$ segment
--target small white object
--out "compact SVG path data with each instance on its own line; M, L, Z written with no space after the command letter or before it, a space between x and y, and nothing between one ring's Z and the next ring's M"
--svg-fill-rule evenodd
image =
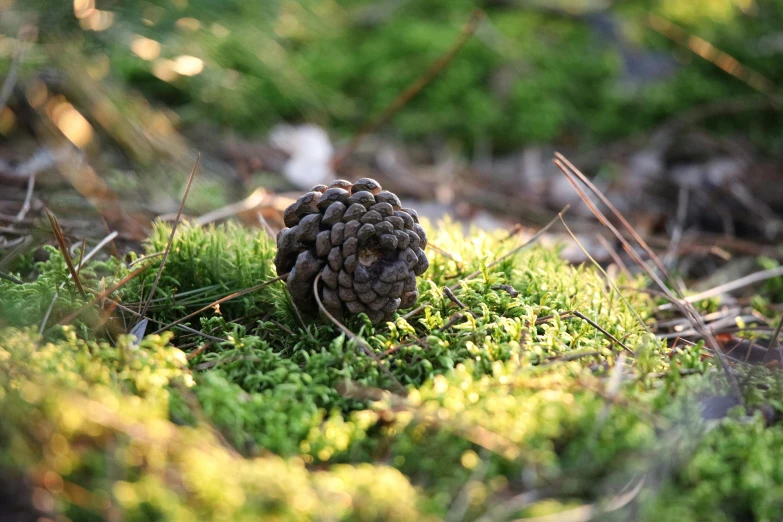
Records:
M270 144L288 153L290 157L282 169L285 177L299 188L305 190L324 182L333 174L330 163L333 155L334 149L326 132L316 125L307 124L298 126L286 125L277 125L270 134Z

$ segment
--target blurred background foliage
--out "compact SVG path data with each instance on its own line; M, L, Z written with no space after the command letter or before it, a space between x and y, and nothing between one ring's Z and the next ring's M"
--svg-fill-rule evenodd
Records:
M761 71L775 84L783 78L778 64L783 47L779 31L783 2L776 0L625 1L571 0L561 2L441 0L414 2L403 0L288 0L261 2L197 0L170 0L129 2L82 0L52 4L46 0L6 1L17 17L6 17L6 54L13 52L11 19L35 18L46 55L24 63L29 69L41 66L39 60L59 60L72 55L57 52L64 45L84 59L87 71L95 80L111 80L139 91L154 105L174 109L178 126L196 126L208 123L243 136L262 136L279 121L314 122L343 136L351 136L368 117L377 114L449 48L473 9L479 6L489 15L447 70L395 117L392 131L408 141L438 137L456 141L470 151L477 141L489 141L495 151L509 151L529 143L576 143L585 148L644 131L664 119L693 106L754 92L735 78L650 29L650 13L666 18L735 57L744 66ZM779 150L783 131L773 118L744 114L731 117L731 125L741 124L770 151Z

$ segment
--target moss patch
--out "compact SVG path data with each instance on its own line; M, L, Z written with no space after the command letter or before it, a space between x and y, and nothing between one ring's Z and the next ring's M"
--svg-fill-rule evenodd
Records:
M623 281L623 296L616 294L596 270L564 264L556 250L533 247L488 269L487 265L518 242L474 230L463 236L459 227L447 223L432 227L431 241L451 257L431 251L431 268L420 281L422 312L374 328L365 317L354 318L346 325L366 340L396 380L408 389L407 397L389 394L392 378L336 329L318 320L299 321L280 283L203 312L182 324L192 329L147 336L138 344L120 332L136 323L132 313L146 299L171 229L159 224L146 246L148 256L132 264L92 263L82 270L83 285L96 294L145 264L148 269L114 295L125 308L108 317L93 305L69 326L56 326L85 303L74 294L58 252L19 277L28 283L0 282L0 302L9 311L26 295L29 312L12 315L0 333L0 441L4 474L22 473L30 479L30 509L53 508L74 520L94 520L119 512L128 520L240 520L274 516L279 519L416 520L459 515L467 519L533 516L587 506L607 516L699 520L716 511L724 520L768 520L783 516L783 476L769 454L783 435L783 428L735 409L718 421L701 417L701 404L727 393L720 374L698 346L673 351L649 332L655 303L641 288L643 280ZM150 309L150 318L163 326L221 297L274 278L272 242L265 236L231 225L202 228L181 225ZM774 374L758 370L743 377L748 405L779 411L780 384ZM629 354L580 318L559 316L569 310L581 311L634 351ZM461 280L456 294L473 314L458 309L441 289ZM37 333L56 286L60 290L43 335ZM623 504L623 487L638 491ZM482 275L469 281L463 278L477 269ZM502 285L510 285L520 294L513 296Z

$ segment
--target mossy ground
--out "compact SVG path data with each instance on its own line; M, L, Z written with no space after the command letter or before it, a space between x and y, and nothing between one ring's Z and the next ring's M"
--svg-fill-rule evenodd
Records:
M114 260L90 263L79 275L90 292L98 293L142 265L148 268L115 294L126 308L108 316L92 305L68 326L57 326L86 303L67 279L69 273L58 251L20 276L24 286L0 280L0 400L1 474L27 476L32 507L75 521L121 517L125 520L346 520L507 519L551 513L591 505L602 518L658 520L776 520L783 516L783 467L774 456L783 438L783 427L736 409L720 421L702 419L699 400L727 393L715 363L699 346L673 351L649 332L656 303L641 288L645 281L622 281L622 296L610 288L599 271L563 263L555 250L534 246L488 269L487 265L521 241L442 224L429 227L432 243L449 252L453 260L430 250L431 268L420 281L422 312L375 328L362 316L346 325L367 341L395 378L407 388L407 397L383 392L394 384L378 364L330 324L310 319L300 323L280 282L225 304L184 324L210 338L180 330L147 336L138 344L123 334L137 321L131 313L147 295L161 259L154 256L131 265ZM225 295L273 278L273 244L267 237L232 225L199 229L183 223L177 234L148 316L163 326ZM779 410L781 385L772 374L759 370L744 376L749 409L763 404ZM630 355L582 319L557 316L570 309L581 311L633 350ZM145 246L149 255L163 250L171 229L159 225ZM458 297L472 313L461 312L440 290L459 281ZM623 504L621 492L641 483L641 491ZM42 334L38 333L56 288L59 292ZM520 294L514 297L498 285L510 285ZM480 277L463 279L477 269Z

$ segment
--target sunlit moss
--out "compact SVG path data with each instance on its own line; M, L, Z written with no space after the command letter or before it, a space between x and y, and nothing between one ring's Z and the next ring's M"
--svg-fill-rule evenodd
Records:
M188 325L222 341L170 332L146 337L139 343L89 328L91 317L83 316L70 327L51 327L43 337L35 333L56 288L61 288L50 322L81 308L83 301L67 282L68 272L58 252L20 277L31 282L4 286L0 299L18 327L0 329L0 467L29 474L37 503L51 504L74 521L100 516L115 508L128 520L235 520L276 519L415 520L444 516L460 502L470 520L524 491L554 491L554 497L513 511L513 516L555 513L611 496L644 473L650 474L650 492L640 496L647 521L676 516L692 521L731 503L730 513L774 520L783 515L778 495L783 479L761 456L777 444L781 428L734 412L716 427L700 418L698 399L727 393L715 363L698 345L674 350L648 332L655 303L648 294L631 290L642 280L623 281L622 300L597 271L564 263L555 250L536 246L489 266L521 241L474 230L465 235L457 224L426 224L433 243L450 254L431 252L431 268L419 282L421 313L376 327L363 317L348 319L347 326L364 338L397 381L407 388L407 397L388 394L394 380L337 329L314 316L301 325L281 284L200 314ZM232 225L201 228L181 224L150 310L153 318L164 323L199 309L214 299L273 278L273 245L267 237ZM98 292L145 262L149 269L117 294L125 304L142 302L161 260L154 256L131 267L91 262L82 271L88 290ZM770 415L783 410L783 384L769 369L744 374L747 404ZM147 254L159 253L166 246L171 228L160 225L147 243ZM576 309L626 344L632 355L580 318L559 315ZM460 281L455 293L472 313L460 309L441 289ZM503 284L520 292L512 297Z

